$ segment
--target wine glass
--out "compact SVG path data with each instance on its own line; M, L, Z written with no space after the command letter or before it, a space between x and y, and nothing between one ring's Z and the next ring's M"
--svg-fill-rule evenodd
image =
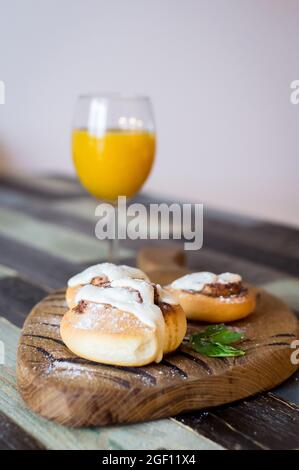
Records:
M132 197L138 192L146 180L151 170L155 155L156 142L154 121L150 99L145 96L133 96L109 93L111 94L88 94L79 96L76 107L72 136L72 149L74 165L80 181L90 194L99 200L112 203L115 207L115 214L117 220L117 198L121 196ZM110 240L109 251L109 261L117 262L117 238Z

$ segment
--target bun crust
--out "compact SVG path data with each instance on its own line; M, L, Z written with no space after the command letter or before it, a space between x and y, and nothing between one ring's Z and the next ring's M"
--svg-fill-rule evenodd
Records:
M72 287L68 286L66 292L66 300L67 304L70 309L74 308L76 305L76 299L75 301L76 295L77 293L82 286L83 285L79 285Z
M68 348L77 355L92 361L121 366L143 366L156 360L159 347L157 334L154 329L140 321L134 314L122 311L109 305L89 304L83 314L72 309L68 310L61 321L60 328L61 337ZM185 313L180 305L161 304L160 307L162 311L165 323L165 331L163 347L163 353L173 352L181 343L186 333L187 326ZM73 294L72 290L69 294Z
M165 323L165 334L163 348L163 353L166 354L175 351L179 347L183 340L186 334L187 328L187 324L185 312L179 304L175 305L165 304L160 304Z
M167 290L175 297L182 307L188 319L198 321L214 323L230 322L244 318L254 311L256 304L256 293L254 289L249 287L247 291L241 295L239 295L228 297L214 297L202 294L198 292L191 293L183 290L173 288L169 286L164 288Z

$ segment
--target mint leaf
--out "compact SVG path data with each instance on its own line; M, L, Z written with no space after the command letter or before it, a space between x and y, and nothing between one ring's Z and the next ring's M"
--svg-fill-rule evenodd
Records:
M219 343L228 345L239 341L243 339L244 337L243 333L238 332L228 328L223 324L219 324L217 325L211 325L205 328L204 332L197 333L198 337L211 341L215 343Z
M217 332L223 331L223 330L227 329L227 328L224 323L220 323L222 324L217 324L209 325L205 328L204 333L209 336Z
M204 331L191 335L189 343L192 348L197 352L212 357L230 357L243 356L246 352L243 350L229 345L243 339L244 335L241 333L228 328L223 324L218 324L216 325L211 325L206 327Z
M219 343L215 343L197 338L191 341L192 348L197 352L206 355L210 357L234 357L241 356L245 355L245 351L237 348Z
M218 342L227 345L235 343L239 341L244 338L243 334L232 330L227 329L210 336L209 339L214 342Z

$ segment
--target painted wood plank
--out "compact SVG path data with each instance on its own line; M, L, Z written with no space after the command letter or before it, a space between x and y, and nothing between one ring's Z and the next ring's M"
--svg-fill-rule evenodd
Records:
M89 237L81 233L75 233L71 230L48 222L37 220L18 211L0 208L0 218L1 222L0 229L1 234L24 244L47 252L65 260L71 262L85 262L94 260L96 257L105 258L108 252L108 247L107 243L96 239L95 237Z
M207 248L220 252L224 252L228 254L233 255L249 260L257 262L261 264L275 268L292 276L299 276L299 265L298 260L292 254L280 253L271 248L270 241L265 239L265 245L261 247L254 245L250 245L243 241L241 237L237 240L232 238L230 233L225 236L215 234L212 230L208 231L205 224L205 234L204 243ZM235 231L239 231L236 228Z
M35 220L50 223L54 226L62 227L72 231L72 238L77 238L80 233L88 237L105 248L102 253L97 249L95 256L103 255L106 259L107 255L107 243L96 240L95 235L95 226L98 219L94 213L94 208L98 203L93 204L92 198L82 198L83 202L87 202L86 206L84 206L87 211L87 217L78 217L70 208L80 205L81 198L75 201L71 200L71 204L63 210L57 210L56 205L46 200L44 201L39 198L12 192L12 191L1 192L0 187L0 207L9 210L20 212L27 215ZM122 260L128 257L132 257L134 253L134 249L124 248L122 241L119 245L119 255Z
M211 436L211 429L213 429L214 439L219 443L229 449L273 449L295 449L299 447L299 437L298 433L299 425L299 408L286 403L268 395L259 395L257 397L234 404L216 408L208 412L204 413L199 412L191 415L187 415L177 418L206 436Z
M0 184L2 188L12 189L21 193L31 195L37 195L41 198L48 199L52 199L64 197L74 197L72 198L88 195L86 191L76 181L68 180L68 181L57 178L52 178L46 175L36 175L32 176L26 175L27 176L18 175L17 177L9 176L1 176L0 180Z
M237 245L243 241L243 250L246 246L250 247L252 246L270 252L274 252L278 255L281 254L299 258L299 228L281 225L277 223L266 222L258 218L237 213L232 213L227 211L211 209L208 205L204 205L204 228L206 241L211 237L215 237L233 242ZM150 203L159 203L164 202L170 204L174 202L182 203L182 201L171 200L158 195L142 192L136 196L136 202L141 202L147 205ZM183 201L193 203L193 201Z
M20 330L4 319L0 317L0 339L5 345L5 365L0 367L0 411L6 415L18 425L49 449L159 449L163 448L170 449L218 449L222 448L211 440L201 436L184 426L172 420L162 420L150 423L101 429L71 429L43 419L37 416L25 407L17 391L15 378L16 352Z
M216 211L207 209L205 229L212 232L216 235L225 238L229 237L237 242L241 240L248 245L276 252L278 254L287 254L299 259L299 247L298 243L299 235L299 228L280 225L276 223L266 222L256 218L230 214L226 212Z
M0 278L0 315L6 318L16 325L22 327L25 319L29 312L40 300L46 296L48 292L44 289L28 281L15 277L8 277L4 278Z
M187 253L188 257L188 262L191 268L196 269L208 269L217 272L229 270L239 272L250 282L260 283L277 279L285 278L285 273L274 268L269 267L259 263L244 259L241 257L227 254L208 249L204 246L199 252L191 252ZM53 211L53 207L43 206L39 203L37 206L30 203L31 206L23 207L23 210L28 211L36 217L43 218L50 221L54 224L64 225L73 230L79 231L91 235L94 228L94 220L89 222L82 217L73 216L68 213ZM130 253L122 253L132 257L132 249L136 249L140 244L136 241L132 242L128 240L124 243ZM87 199L78 213L82 210L85 213L93 208L94 204ZM63 209L67 211L75 204L69 204L64 202ZM152 242L142 240L141 243L145 243L149 244Z
M87 191L82 187L77 180L73 179L63 179L57 178L53 176L43 174L38 176L29 176L27 175L21 180L24 185L35 188L41 191L47 191L52 193L64 195L67 194L79 194L88 195ZM17 180L20 182L20 179Z
M295 258L299 259L299 229L295 227L284 226L276 223L265 222L259 219L225 211L220 211L205 205L204 224L204 244L209 248L224 252L228 250L222 248L224 242L227 247L231 246L230 254L235 255L239 254L247 259L261 263L266 259L265 265L273 266L283 271L288 268L287 262ZM159 203L164 202L169 204L175 202L181 203L183 201L175 201L164 198L160 196L147 193L139 193L136 198L136 202L141 202L147 205L151 203ZM295 267L295 263L291 263L291 271L285 271L292 275L298 275L298 270L292 271ZM213 245L207 245L211 241ZM273 258L273 252L277 258ZM232 248L234 244L236 251Z
M287 279L277 280L276 282L266 283L263 286L267 291L279 297L283 300L293 309L299 313L299 279L292 278L294 279Z
M69 200L61 200L53 202L51 206L53 210L53 207L57 212L61 212L70 216L78 218L85 221L89 221L93 226L96 220L95 215L95 208L100 202L90 198L82 198L74 203ZM163 219L159 221L152 219L149 227L147 213L143 213L138 215L139 224L143 231L144 235L150 235L150 230L157 230L166 237L170 234L175 233L180 233L182 229L181 221L178 222L171 219L167 221ZM149 213L149 204L146 203L147 212ZM138 195L136 202L140 203L139 197ZM185 227L185 231L189 229L189 227ZM132 202L128 201L128 206ZM187 224L184 220L183 223Z
M35 217L42 219L77 230L85 234L92 235L93 233L95 221L94 212L94 208L97 202L88 197L79 199L75 202L65 199L60 200L51 204L51 206L40 201L34 202L32 200L27 203L23 201L22 210ZM246 256L246 247L244 247L237 257L235 254L227 254L220 252L224 262L224 256L227 258L225 264L229 263L231 256L235 261L240 260L241 264L249 263L253 268L256 263L255 276L259 278L253 282L264 282L268 279L264 276L271 272L271 266L266 265L259 262L243 259L244 255ZM224 238L232 239L229 229L235 233L239 233L235 225L229 225L225 220L221 220L220 227L220 234L224 233ZM199 253L199 259L209 259L209 253L213 251L205 246ZM273 273L272 280L276 272L276 278L285 277L285 266L280 270L274 267L272 269ZM247 234L248 225L246 217L245 222L241 220L241 229L247 228L245 232ZM260 223L250 222L255 228L260 226ZM126 245L133 248L137 245L129 242ZM146 197L140 195L138 199L147 201ZM216 232L219 224L212 223L210 226L216 227ZM205 242L210 240L209 233L205 237ZM191 253L192 257L197 258L197 253ZM267 237L268 244L271 243L271 238ZM214 254L218 255L215 249ZM209 227L209 217L207 224ZM274 259L271 253L271 259ZM235 220L239 221L240 217ZM251 240L252 236L250 236L249 241ZM207 229L205 225L205 233ZM266 237L258 237L264 239Z
M208 269L217 272L229 270L239 272L250 282L260 283L277 279L285 278L285 273L274 268L269 267L262 264L250 261L238 256L230 255L212 250L205 247L197 253L189 252L188 255L190 267L194 269ZM63 213L57 215L50 209L38 209L39 215L56 224L64 224L73 229L79 230L85 233L91 233L93 224L74 218L68 214L64 216ZM136 248L137 244L129 241L125 244L129 247ZM123 252L123 256L127 255L132 256L132 250L128 252ZM32 206L30 210L32 213Z
M69 262L48 253L43 250L40 250L16 241L10 238L0 235L0 262L18 272L20 276L31 280L35 283L42 286L46 289L51 288L63 288L67 279L80 270L78 269L81 265ZM95 258L95 262L98 262Z
M17 272L13 269L7 266L0 264L0 279L8 277L15 277L17 274Z
M67 211L56 210L56 204L46 199L44 200L37 196L25 194L9 189L0 188L0 207L18 211L28 215L34 218L53 223L62 226L77 230L89 236L93 236L94 232L95 224L97 220L94 213L86 220L82 217L77 216L72 214L73 210ZM76 207L81 201L81 197L75 200L77 201L71 200L70 207ZM82 198L82 201L88 201L88 198ZM65 197L61 200L65 201Z
M80 218L84 220L85 219L93 224L95 220L95 209L99 202L91 198L82 198L77 200L75 204L67 199L62 199L58 201L53 202L51 205L52 208L59 212Z
M28 433L21 428L14 422L5 415L0 412L0 450L39 450L46 448Z
M105 448L120 450L120 449L133 450L137 449L144 450L154 449L177 450L221 450L223 447L209 439L195 432L187 426L172 419L167 419L146 423L110 428L102 431L102 441Z
M51 288L55 289L65 287L68 278L84 269L90 265L105 261L107 259L95 258L92 262L78 263L72 263L61 259L44 251L25 245L9 238L0 235L0 262L7 268L17 272L20 277L31 280L34 283L41 286L47 290ZM135 263L135 258L122 258L122 262L133 266Z
M213 434L213 440L227 449L234 450L265 450L264 446L249 435L241 427L241 429L232 425L230 417L226 420L221 416L216 415L211 411L204 412L203 410L195 413L182 415L174 419L190 427L195 431L209 438Z
M298 261L299 257L299 230L295 228L282 226L272 223L263 222L257 219L250 217L240 216L226 212L216 211L205 206L204 225L204 247L219 252L225 253L259 263L276 269L293 276L299 276L299 265ZM154 196L140 194L137 198L148 205L150 202L164 202L169 203L174 201L163 200Z
M293 279L293 277L288 278L285 273L269 266L234 255L207 248L204 246L199 252L193 253L187 253L187 264L193 270L199 270L210 271L218 273L225 272L235 272L241 274L245 281L259 285L284 279L287 283L289 279Z
M280 226L276 224L262 222L251 217L246 217L231 213L212 210L207 207L205 218L205 228L206 234L212 237L219 237L223 239L234 240L238 243L241 240L249 246L253 246L268 250L274 251L278 254L288 254L292 256L299 256L298 241L299 231L294 228ZM76 188L76 191L80 190L80 186L76 180L71 178L61 178L58 176L51 177L45 176L43 177L21 178L2 178L3 182L2 187L13 188L38 187L40 191L48 187L53 192L60 190L59 199L69 190ZM145 193L137 195L136 201L148 204L152 202L161 202L163 198L150 195ZM83 190L83 200L90 200L88 194ZM169 200L163 200L163 202L174 202Z

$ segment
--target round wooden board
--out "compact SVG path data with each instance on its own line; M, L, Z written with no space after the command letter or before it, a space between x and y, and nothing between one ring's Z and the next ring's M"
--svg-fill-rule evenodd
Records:
M31 312L24 325L19 344L17 366L18 387L23 398L30 408L44 417L72 426L105 425L143 421L172 416L183 412L210 407L234 401L274 387L290 376L298 368L289 361L292 350L289 345L298 335L298 323L296 318L286 305L276 298L264 291L260 291L257 311L245 320L233 324L245 330L246 338L243 345L247 355L237 358L209 358L196 353L183 345L176 353L166 356L161 363L136 368L116 367L94 363L77 357L67 349L60 338L59 327L60 321L66 310L65 292L61 290L51 294L38 304ZM189 325L189 333L199 330L203 326L193 323Z

